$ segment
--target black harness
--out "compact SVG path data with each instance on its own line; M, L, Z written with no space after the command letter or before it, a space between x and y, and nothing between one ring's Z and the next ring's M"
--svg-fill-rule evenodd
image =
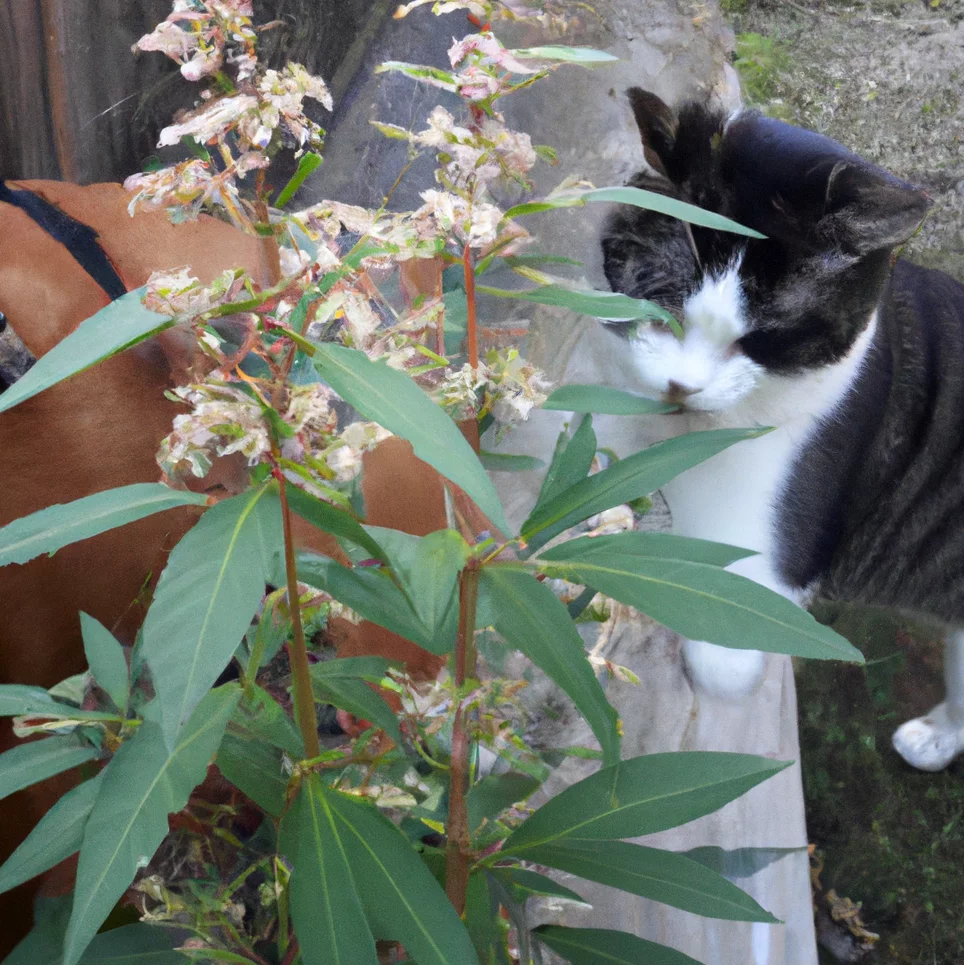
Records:
M4 202L20 209L57 242L63 245L77 262L102 289L112 301L125 294L127 290L100 244L97 233L90 227L71 217L37 194L26 189L13 189L0 179L0 202ZM5 316L0 311L0 393L14 383L37 361L8 323Z

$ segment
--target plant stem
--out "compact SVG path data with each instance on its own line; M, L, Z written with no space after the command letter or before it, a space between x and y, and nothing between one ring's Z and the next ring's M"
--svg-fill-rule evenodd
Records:
M305 746L305 756L310 759L321 755L307 651L301 615L291 522L291 516L286 493L286 480L279 470L276 474L278 479L284 532L284 547L288 602L293 630L293 639L288 651L291 664L295 715Z
M475 287L475 273L472 254L470 246L466 244L463 251L463 270L467 304L467 339L469 363L474 373L478 370L479 358L479 352L477 328Z
M470 736L466 725L465 712L460 700L453 726L446 853L446 894L460 916L464 912L472 854L467 812ZM460 576L459 593L459 620L455 657L455 686L461 690L469 676L475 676L475 662L474 633L480 569L478 559L470 558Z

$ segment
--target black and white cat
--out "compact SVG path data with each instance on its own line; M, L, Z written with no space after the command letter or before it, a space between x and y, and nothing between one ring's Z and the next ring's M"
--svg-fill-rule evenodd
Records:
M726 115L696 104L674 111L653 95L634 88L629 93L648 164L630 183L716 211L766 235L765 241L702 228L636 208L617 208L602 241L606 274L614 290L657 302L681 319L684 338L657 327L611 325L623 337L621 353L640 393L682 404L683 414L653 418L656 439L699 429L769 425L776 431L733 447L676 479L663 490L678 533L745 546L760 553L730 568L801 602L811 594L926 613L947 625L947 700L924 717L902 725L893 738L900 755L917 768L939 771L964 749L964 288L944 274L892 259L892 251L915 232L930 205L925 193L857 157L827 138L748 111ZM752 692L762 676L764 655L689 640L683 649L691 678L703 690L735 698Z

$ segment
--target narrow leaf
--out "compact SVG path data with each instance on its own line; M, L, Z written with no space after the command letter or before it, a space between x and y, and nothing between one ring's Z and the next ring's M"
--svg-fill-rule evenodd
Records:
M603 840L636 837L679 826L714 811L791 764L749 755L715 752L676 752L640 756L606 767L564 790L544 805L511 835L504 844L503 853L514 853L566 839Z
M0 755L0 800L36 783L97 758L99 751L75 735L56 735L36 740L32 740L16 746Z
M383 698L364 681L333 677L327 679L314 677L311 682L316 701L331 704L340 709L345 710L359 718L369 721L384 731L398 744L402 744L402 736L396 715Z
M668 965L702 965L693 958L669 947L645 940L626 932L602 929L568 928L544 924L533 931L534 936L573 965Z
M546 876L533 871L516 866L497 866L490 869L490 873L494 875L502 881L516 900L523 904L529 897L549 896L584 904L589 904L581 896Z
M544 468L545 464L542 460L530 456L506 453L499 453L483 450L478 454L483 466L488 472L513 472L530 471Z
M376 938L400 941L411 957L421 965L478 965L478 959L466 929L439 884L399 830L373 807L324 788L323 792L337 818L337 826L354 879L364 884L359 893Z
M622 841L588 841L564 840L555 844L527 849L526 860L543 865L706 917L730 920L775 923L780 922L748 895L721 875L682 855Z
M589 48L554 45L547 45L538 47L510 50L508 54L523 59L550 60L589 66L618 62L619 58L609 53Z
M390 659L374 656L364 656L360 657L336 658L313 664L310 670L312 677L322 682L329 679L343 678L352 679L361 679L377 683L385 676L390 668L396 665Z
M506 947L506 935L503 930L498 901L490 888L490 878L482 871L470 875L467 887L464 920L480 962L490 965L510 965Z
M257 611L268 575L264 571L262 523L274 529L276 545L281 546L280 508L276 491L270 485L224 500L208 511L175 547L160 578L144 624L141 656L150 665L161 711L165 738L172 747L176 734L231 659Z
M541 782L528 775L511 772L505 774L489 775L471 786L467 795L467 807L470 830L476 830L484 820L494 820L506 809L514 804L524 801L539 787Z
M117 720L117 714L81 710L77 707L57 700L47 691L40 688L27 685L1 685L0 690L0 716L21 716L34 717L52 720Z
M346 401L357 409L365 418L373 421L410 442L416 455L465 491L501 532L508 533L508 525L494 487L474 452L453 421L404 373L369 359L363 352L331 344L317 345L314 362L322 378Z
M0 893L8 891L46 871L76 852L80 849L87 820L99 789L102 772L93 778L68 791L46 814L14 852L0 868Z
M691 849L683 853L688 858L728 878L748 878L775 862L791 854L801 854L806 852L807 847L785 848L740 848L727 850L713 845Z
M554 390L543 405L543 409L618 415L636 415L675 412L678 406L669 405L628 392L605 386L593 385L571 384L562 386Z
M174 325L174 319L149 311L140 303L145 291L143 286L120 297L83 322L72 332L38 360L28 372L0 396L0 412L5 411L46 389Z
M332 505L294 486L288 486L285 493L292 511L321 530L330 534L341 540L347 540L368 552L372 558L383 559L383 550L360 523L347 512Z
M336 600L356 611L364 618L388 629L434 653L442 654L451 651L453 641L436 642L418 618L405 593L399 589L383 569L371 567L347 568L327 558L303 555L298 560L299 579L327 592Z
M649 560L684 561L719 567L725 567L741 559L756 555L754 551L711 541L658 532L628 532L604 536L575 538L540 553L540 560L560 560L583 563L618 559L625 563L633 559Z
M231 732L241 731L245 734L266 740L274 746L284 750L293 758L299 759L304 756L305 750L302 737L292 719L280 704L265 690L256 684L249 683L230 723Z
M158 483L141 483L96 493L66 504L58 504L16 520L0 529L0 566L12 563L24 563L44 553L51 554L65 546L168 509L190 505L207 506L207 496L173 489ZM12 391L11 387L0 398L5 399Z
M136 923L109 930L95 937L81 959L80 965L186 965L182 954L173 948L171 933L162 926L152 926L142 923Z
M722 429L690 433L661 442L617 462L601 472L578 482L552 499L539 505L522 527L522 535L531 550L538 548L569 527L595 514L642 496L647 496L681 473L736 443L758 437L769 430L751 429Z
M222 775L263 810L274 817L280 817L284 812L288 779L284 769L284 750L249 735L242 736L226 733L218 750L215 762Z
M320 154L308 151L300 159L295 173L284 187L274 203L275 208L284 208L307 178L321 165L323 160Z
M344 830L338 826L327 793L323 792L319 775L311 772L303 781L281 822L279 830L279 849L292 865L289 893L291 915L305 965L377 965L378 959L373 938L365 917L343 841Z
M765 239L765 235L720 215L662 194L633 187L620 186L593 189L582 194L586 202L610 202L630 205L663 214L697 225L720 231L724 231L759 239Z
M591 415L587 415L579 424L571 438L565 428L560 434L557 440L552 460L541 487L533 512L559 494L587 477L597 450L597 439L593 428Z
M625 294L585 289L576 289L555 285L547 285L532 289L516 290L499 289L488 286L478 285L476 291L497 297L523 300L545 305L565 308L571 311L608 321L655 320L678 324L669 312L652 302L631 297Z
M495 565L482 568L479 586L478 627L493 626L509 645L519 650L561 687L587 721L600 744L607 764L619 760L618 716L608 701L587 657L582 640L563 605L550 589L525 572L507 566Z
M84 647L89 669L96 682L111 699L116 707L123 712L127 706L130 690L129 669L123 648L110 631L94 618L82 612L80 618Z
M646 557L639 554L624 556L600 552L587 559L565 560L566 544L547 553L556 561L539 564L545 573L576 583L590 584L606 595L635 608L686 637L739 649L754 649L816 659L838 659L863 664L862 653L833 630L818 623L809 613L775 592L751 580L710 565L662 555Z
M147 706L144 721L133 738L123 743L103 773L102 784L85 830L78 866L75 901L65 941L63 965L75 965L142 864L150 860L168 832L168 815L184 808L192 791L203 779L241 694L236 685L226 685L208 693L180 734L172 752L168 749L161 723L158 700Z

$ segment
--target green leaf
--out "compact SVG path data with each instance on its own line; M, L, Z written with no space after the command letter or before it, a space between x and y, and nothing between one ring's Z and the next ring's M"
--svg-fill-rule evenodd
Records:
M610 202L630 205L663 214L696 225L720 231L724 231L759 239L763 239L767 236L725 217L659 193L632 187L620 186L593 189L582 194L586 202Z
M626 532L595 537L579 537L553 547L541 553L539 559L549 561L594 562L618 559L625 563L633 559L649 560L684 561L709 565L715 567L725 567L739 560L755 555L755 551L720 543L667 533L649 532Z
M404 592L398 588L386 571L373 567L357 567L349 569L328 558L303 554L298 559L299 579L328 593L335 599L359 613L363 618L386 628L434 653L443 654L451 651L454 641L437 642L420 621Z
M142 923L135 923L107 931L94 937L87 950L81 958L80 965L185 965L185 959L182 954L173 948L171 932L160 926L155 927Z
M323 160L320 154L308 151L299 160L297 170L282 190L274 203L275 208L284 208L307 178L321 165Z
M144 721L131 739L123 743L104 771L101 787L86 827L78 865L75 901L65 941L63 965L75 965L119 898L123 895L142 863L149 860L168 833L168 815L184 808L193 789L204 779L208 764L213 759L241 693L236 684L225 685L207 694L179 735L173 751L168 749L162 726L160 702L155 700L146 708Z
M647 496L681 473L736 443L761 436L768 430L752 429L721 429L690 433L658 443L617 462L601 472L582 480L549 500L539 504L522 527L522 535L532 552L566 529L602 511L643 496Z
M181 954L173 949L170 933L163 928L137 923L113 929L96 936L81 959L80 965L187 965ZM35 927L4 961L4 965L62 965L63 939L71 912L71 895L61 897L38 899L35 906Z
M372 806L322 788L332 809L353 877L364 884L359 893L376 938L400 941L410 956L421 965L478 965L478 960L467 931L439 884L399 830Z
M256 613L269 575L265 571L263 526L274 533L275 546L282 542L279 499L273 483L217 503L181 540L169 556L144 623L141 656L151 668L166 740L172 747L175 736L232 657Z
M305 965L378 965L375 943L367 923L352 873L350 861L343 838L346 831L338 825L330 800L331 794L323 789L319 775L313 772L306 776L281 822L279 830L279 849L292 865L289 893L291 915ZM367 883L362 877L360 884L367 888Z
M265 740L274 746L283 749L293 758L300 759L304 756L305 751L302 737L292 719L280 704L265 690L256 684L249 684L230 722L231 731L239 730Z
M785 848L751 848L725 849L713 846L693 848L683 853L687 858L729 878L748 878L775 862L789 855L806 853L807 847Z
M693 958L669 947L645 940L626 932L602 929L572 928L548 925L543 925L533 931L534 936L573 965L659 965L702 965Z
M589 904L581 896L544 875L516 866L497 866L490 869L490 873L494 875L502 881L516 900L523 904L529 897L546 896L559 898L584 904Z
M52 554L63 547L148 516L176 507L191 505L207 506L207 497L201 494L173 490L159 483L142 483L104 491L64 504L58 504L16 520L0 529L0 566L12 563L24 563L44 553ZM12 392L12 388L3 393L3 400Z
M33 829L28 836L0 868L0 893L8 891L48 870L80 849L85 826L100 785L102 773L65 793Z
M593 429L591 415L587 415L579 424L571 438L565 428L558 436L551 463L543 482L533 512L559 494L587 477L597 450L597 439Z
M0 413L5 411L46 389L174 325L176 320L150 311L140 303L146 289L142 287L120 297L83 322L35 363L32 368L0 396Z
M500 913L498 899L491 893L489 877L483 872L476 872L470 875L467 887L464 920L480 961L488 965L510 965Z
M574 312L609 321L646 320L655 320L677 325L677 321L669 312L652 302L633 298L625 294L585 289L576 289L555 285L545 285L537 288L522 290L510 290L478 285L476 291L497 297L523 300L551 306L562 307Z
M322 378L347 402L356 408L365 418L375 422L411 443L416 455L465 491L499 530L506 533L510 532L496 491L475 454L453 421L407 375L380 362L373 362L362 352L331 344L320 344L313 360Z
M310 672L313 677L322 682L331 679L362 679L371 682L378 683L396 663L386 658L370 656L338 658L323 661L312 665Z
M607 764L619 760L618 716L608 701L587 657L582 640L563 605L550 589L525 572L503 565L483 567L480 577L477 627L494 626L509 645L519 650L561 687L588 722L602 749Z
M470 830L476 830L484 820L494 820L507 808L526 799L539 787L541 782L528 775L511 772L497 775L489 775L471 786L467 795L467 805L469 826Z
M719 874L680 854L621 841L590 841L564 840L555 844L526 849L526 860L543 865L706 917L730 920L775 923L780 922L744 892Z
M19 716L34 717L52 720L109 720L113 721L119 719L116 714L82 710L77 707L57 700L48 692L41 688L24 685L1 685L0 690L0 716Z
M523 852L529 848L555 843L563 839L604 840L636 837L679 826L714 811L791 764L750 755L716 752L675 752L639 756L604 768L566 789L545 804L508 838L502 854Z
M568 543L549 550L537 565L549 575L576 583L590 584L604 594L637 609L688 638L740 649L753 649L818 659L839 659L857 663L865 662L861 652L834 631L818 623L809 613L777 593L749 579L707 564L671 557L667 551L652 556L606 553L606 548L574 560L566 560Z
M395 713L382 697L364 681L333 677L319 679L313 675L312 688L317 701L331 704L358 717L369 721L384 731L398 744L402 744L402 736Z
M544 467L545 463L541 460L531 456L503 453L498 453L481 450L479 456L483 466L488 472L515 472L536 470Z
M589 48L551 45L537 47L511 50L507 53L521 59L527 59L550 60L576 64L584 66L593 66L618 62L619 58L606 52Z
M433 86L439 87L453 92L457 90L458 84L456 77L448 72L437 68L394 61L386 61L375 67L374 73L391 72L399 72L414 79L428 82Z
M0 800L41 781L97 758L99 751L75 735L55 735L17 745L0 755Z
M248 735L242 736L226 733L218 750L215 762L222 775L263 810L274 817L280 817L284 812L288 779L284 769L284 750Z
M292 511L321 530L358 546L370 554L372 558L383 560L384 551L365 529L351 514L292 485L285 490L289 505Z
M678 407L666 404L628 392L605 386L593 385L571 384L562 386L554 390L543 405L543 409L619 415L634 415L664 413L676 411Z
M97 684L111 699L116 707L123 712L127 707L130 691L129 669L123 648L110 631L94 618L81 611L80 618L84 647L89 669Z

